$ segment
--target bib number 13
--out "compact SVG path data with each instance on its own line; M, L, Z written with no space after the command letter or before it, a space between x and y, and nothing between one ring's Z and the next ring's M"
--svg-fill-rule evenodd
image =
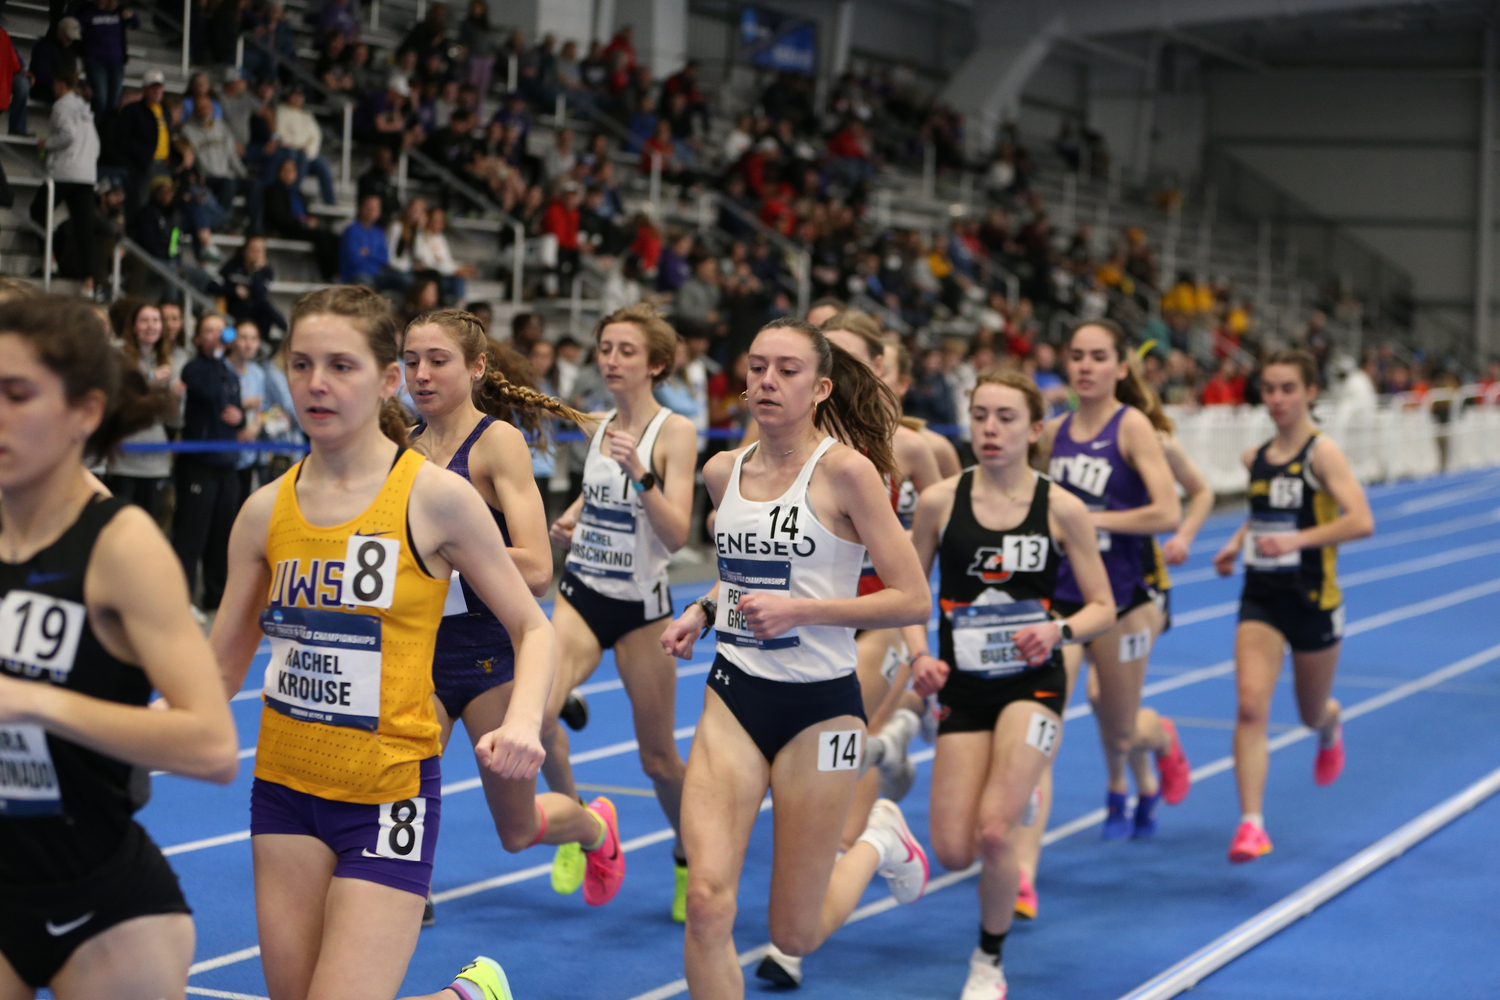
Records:
M401 544L397 539L355 534L349 537L343 572L340 603L347 606L365 606L387 609L392 606Z
M857 770L862 760L862 730L857 730L824 732L819 735L818 754L818 771L823 772Z

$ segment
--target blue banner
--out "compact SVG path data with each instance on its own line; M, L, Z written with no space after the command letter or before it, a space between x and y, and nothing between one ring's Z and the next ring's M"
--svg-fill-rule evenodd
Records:
M739 39L739 59L763 68L812 76L817 75L818 57L817 22L811 19L793 16L765 8L746 6L741 11Z

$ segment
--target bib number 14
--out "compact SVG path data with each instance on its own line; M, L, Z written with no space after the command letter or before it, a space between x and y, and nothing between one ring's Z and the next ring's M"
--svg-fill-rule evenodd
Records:
M819 735L818 754L818 771L823 772L857 770L862 760L862 730L857 730L824 732Z

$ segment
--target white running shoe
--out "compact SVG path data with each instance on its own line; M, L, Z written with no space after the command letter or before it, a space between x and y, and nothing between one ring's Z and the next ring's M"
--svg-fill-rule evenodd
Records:
M921 727L921 721L916 714L907 709L898 709L879 735L874 738L884 744L885 751L879 764L881 796L897 803L908 794L916 778L916 768L908 754L911 741Z
M939 718L939 704L936 694L925 697L924 710L921 717L920 735L924 742L930 745L934 744L938 736Z
M913 903L923 895L929 878L929 864L925 852L911 832L898 805L887 799L878 799L871 811L866 830L859 840L867 840L880 852L882 860L877 872L887 880L893 897L901 904Z
M995 957L987 954L976 947L971 956L968 976L959 1000L1006 1000L1008 993L1007 983L1002 969Z
M802 958L785 955L773 944L769 944L767 952L756 969L756 976L781 988L795 988L801 985L802 977Z

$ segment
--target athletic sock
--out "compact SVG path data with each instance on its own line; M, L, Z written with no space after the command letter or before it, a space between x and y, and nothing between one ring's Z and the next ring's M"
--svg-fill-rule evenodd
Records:
M688 861L684 858L679 858L674 855L673 858L675 867L684 868L688 867Z
M1003 932L999 934L992 934L984 930L981 924L979 946L981 952L993 957L996 965L1000 964L1002 956L1004 942L1008 932Z
M878 852L878 867L885 866L892 853L891 837L889 832L882 828L878 828L873 824L869 824L857 841L868 843Z
M884 760L888 745L886 741L878 734L869 737L865 740L862 764L862 771L879 766Z
M1338 744L1341 738L1341 723L1335 723L1331 730L1327 731L1319 730L1318 733L1320 749L1330 749Z
M604 844L608 837L608 828L604 820L591 810L588 813L595 818L600 826L600 832L597 840L591 845L580 843L580 845L585 852L592 852L600 849Z
M1264 830L1263 818L1263 814L1259 813L1244 813L1241 818L1241 823L1247 823L1251 824L1258 829Z

